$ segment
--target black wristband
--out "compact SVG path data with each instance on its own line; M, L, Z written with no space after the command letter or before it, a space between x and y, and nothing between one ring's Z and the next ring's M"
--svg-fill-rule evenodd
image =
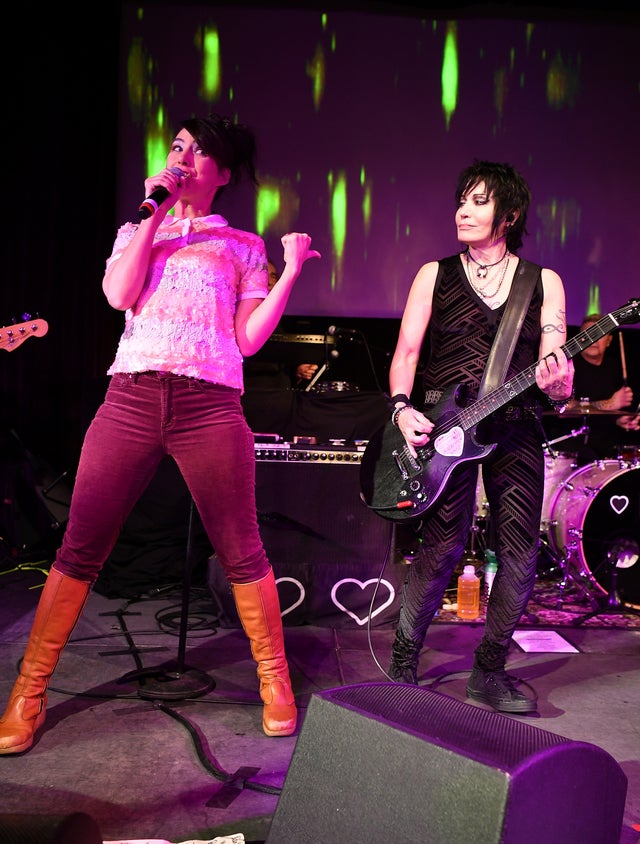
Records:
M397 402L403 402L406 404L410 405L411 403L410 399L407 395L403 394L396 394L391 397L390 402L390 406L393 408Z

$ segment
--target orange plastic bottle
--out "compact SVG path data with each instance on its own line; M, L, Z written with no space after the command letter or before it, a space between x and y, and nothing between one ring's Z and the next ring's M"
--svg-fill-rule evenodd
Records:
M457 586L457 617L465 619L476 619L480 613L480 578L476 575L474 565L467 565L458 579Z

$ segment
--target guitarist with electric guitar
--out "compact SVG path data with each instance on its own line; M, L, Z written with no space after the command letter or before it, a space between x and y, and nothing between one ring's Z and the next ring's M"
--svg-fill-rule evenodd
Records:
M475 654L466 694L501 712L523 714L536 712L537 704L505 670L513 633L532 594L536 575L544 477L543 431L540 422L542 405L564 409L572 394L573 364L566 348L565 288L557 272L519 259L531 196L524 178L510 165L477 160L461 172L455 189L457 238L465 249L454 256L424 264L418 271L409 292L390 369L391 419L381 434L369 441L361 465L362 500L386 519L419 518L420 541L403 587L399 621L392 649L388 679L417 685L419 657L428 628L465 550L474 511L478 462L483 461L483 481L490 509L498 567L488 603L484 632ZM507 337L511 358L502 389L478 396L489 354L509 298L519 300L525 278L533 280L520 308L518 330ZM430 352L422 376L424 409L413 407L410 399L425 338Z

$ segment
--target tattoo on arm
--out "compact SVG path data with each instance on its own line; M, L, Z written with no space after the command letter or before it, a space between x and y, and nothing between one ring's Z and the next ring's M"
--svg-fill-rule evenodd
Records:
M545 324L542 328L542 334L548 334L553 332L560 333L564 333L566 330L566 315L564 311L560 311L556 314L556 318L559 320L557 324Z

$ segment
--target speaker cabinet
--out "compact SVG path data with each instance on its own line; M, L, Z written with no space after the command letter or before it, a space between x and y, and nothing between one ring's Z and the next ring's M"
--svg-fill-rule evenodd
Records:
M0 841L4 844L102 844L103 839L97 824L89 815L82 812L77 812L62 816L53 816L18 814L12 814L0 815Z
M351 458L347 453L337 452L343 462L314 462L285 459L257 461L256 466L256 499L261 536L276 577L284 623L288 625L310 624L358 629L368 623L381 627L398 619L401 585L406 571L405 564L395 561L395 531L393 525L368 509L360 499L359 464L345 461ZM239 627L230 589L214 556L210 562L209 585L221 608L221 624ZM376 591L376 582L382 571L382 580Z
M628 779L616 761L604 750L592 744L573 741L515 719L418 687L389 683L370 683L334 689L312 695L270 828L267 844L289 841L305 844L345 841L355 844L389 841L399 844L466 844L471 841L487 844L619 844Z

